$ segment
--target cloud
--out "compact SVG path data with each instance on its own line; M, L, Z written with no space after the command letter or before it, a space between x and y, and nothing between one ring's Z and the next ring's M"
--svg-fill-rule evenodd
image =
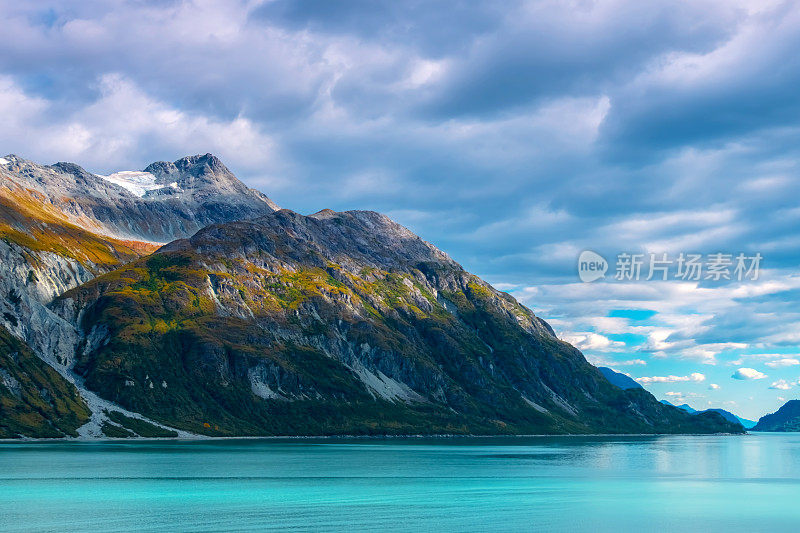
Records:
M641 365L645 365L648 363L644 360L640 359L633 359L631 360L617 361L615 364L622 366Z
M738 369L737 369L731 377L738 380L754 380L763 379L768 376L752 368L743 367Z
M602 335L590 332L584 332L563 336L562 340L570 343L582 350L611 351L619 349L625 346L624 342L613 341Z
M773 368L793 366L800 365L800 360L795 358L782 358L773 361L769 361L764 363L765 365Z
M179 153L214 152L240 166L258 166L265 169L277 161L273 139L250 120L240 117L227 121L218 120L201 114L185 112L154 99L142 92L132 81L111 73L98 80L99 95L97 99L62 115L58 103L29 95L10 78L0 76L0 112L6 125L0 132L0 145L13 146L21 136L37 137L37 146L19 155L47 162L70 160L78 161L96 171L112 171L141 168L141 154L147 154L147 160L170 159Z
M747 350L775 354L765 362L795 359L800 345L798 198L800 185L800 63L794 60L800 37L800 6L794 3L702 0L688 3L605 0L573 3L513 1L502 3L354 1L188 2L0 1L0 150L43 162L70 159L96 172L142 168L152 161L214 151L244 181L298 212L356 208L386 211L476 273L517 296L595 360L651 361L663 367L653 373L682 375L685 362L708 364L709 380L725 379L721 364L749 365ZM613 259L618 253L761 252L765 260L758 282L577 282L575 260L587 248ZM609 315L617 309L649 309L657 314L640 322Z
M779 380L774 382L773 382L769 388L771 389L784 390L789 390L793 384L786 381L782 379Z
M717 384L712 383L709 385L709 389L712 390L719 390L720 388L721 387Z
M663 383L686 382L700 382L705 381L706 377L703 373L693 373L686 376L674 376L676 375L663 376L641 377L635 379L640 383L646 384L653 383Z

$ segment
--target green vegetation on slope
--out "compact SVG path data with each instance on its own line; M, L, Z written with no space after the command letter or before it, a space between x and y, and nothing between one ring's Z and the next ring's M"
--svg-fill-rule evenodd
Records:
M158 247L151 243L123 240L102 236L82 228L68 221L66 217L41 194L30 190L18 189L12 190L0 187L0 239L13 243L33 251L41 251L52 252L65 257L77 260L90 270L100 267L104 271L153 252Z
M68 436L77 436L76 430L88 420L90 413L75 387L44 362L33 354L25 344L12 336L4 328L0 327L0 438L16 438L20 436L43 438L50 438Z

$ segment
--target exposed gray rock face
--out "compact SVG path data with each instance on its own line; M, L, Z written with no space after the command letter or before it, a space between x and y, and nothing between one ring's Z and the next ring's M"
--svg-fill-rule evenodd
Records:
M49 166L36 164L13 155L5 156L6 164L0 166L0 180L41 192L45 202L49 202L66 214L72 222L91 231L124 239L166 242L190 235L208 224L255 218L279 209L272 201L260 192L248 188L233 175L218 158L210 154L200 156L186 157L171 163L159 162L151 164L142 172L124 172L119 174L134 174L133 179L149 179L153 182L140 190L120 185L126 176L115 175L103 177L90 173L74 163L57 163Z
M16 244L0 241L0 319L0 323L14 335L27 343L37 355L55 366L65 367L71 364L79 337L74 325L55 314L46 306L57 296L93 278L94 274L78 262L51 252L29 250Z

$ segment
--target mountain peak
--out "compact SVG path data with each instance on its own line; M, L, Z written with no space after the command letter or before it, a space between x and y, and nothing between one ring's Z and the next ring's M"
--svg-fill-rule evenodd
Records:
M237 220L258 218L279 208L267 196L246 186L213 154L187 156L172 162L154 162L143 171L124 170L107 175L92 174L77 164L63 161L52 165L40 165L9 154L2 164L3 177L23 190L34 190L43 195L72 223L109 235L127 239L165 242L190 235L206 225Z
M210 153L203 155L198 155L186 156L173 162L164 161L160 161L152 163L145 168L143 172L149 172L159 178L173 176L179 174L187 174L195 177L208 174L223 174L233 176L229 169L225 166L219 158Z
M179 167L179 168L184 167L188 168L202 165L210 168L213 170L221 170L228 171L228 170L219 158L210 153L202 155L187 156L175 161L175 165Z
M319 211L309 216L313 218L319 219L330 218L337 216L337 212L327 208Z
M155 162L147 166L144 171L155 176L156 182L163 185L176 184L180 189L192 191L196 194L206 192L211 196L219 194L245 194L249 189L224 165L220 159L212 154L208 153L204 155L187 156L172 162Z

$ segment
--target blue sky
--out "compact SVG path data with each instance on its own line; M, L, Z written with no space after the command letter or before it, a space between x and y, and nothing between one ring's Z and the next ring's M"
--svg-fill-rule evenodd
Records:
M72 160L97 173L142 168L150 162L212 151L241 178L294 211L373 209L385 212L452 255L466 267L526 303L591 359L641 379L656 396L701 407L722 407L753 419L796 397L800 375L800 204L800 90L800 6L789 1L554 1L550 2L368 1L103 1L0 1L0 151L43 162ZM594 249L613 263L617 253L762 253L759 280L735 281L578 281L576 263L580 251Z

